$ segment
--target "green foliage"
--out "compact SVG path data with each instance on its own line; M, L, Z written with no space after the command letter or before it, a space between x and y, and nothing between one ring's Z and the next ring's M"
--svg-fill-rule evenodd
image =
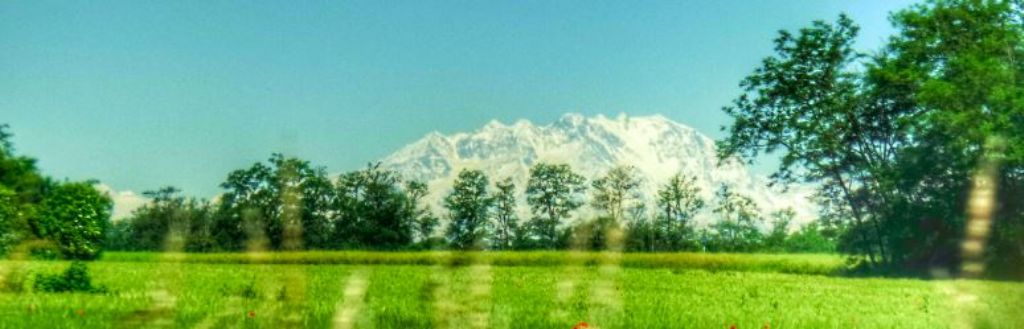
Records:
M817 223L812 222L803 227L798 231L788 236L783 242L783 251L794 253L832 253L836 251L836 245L834 241L827 236L824 229Z
M420 182L402 182L394 172L372 165L363 170L342 174L333 185L321 168L314 168L305 161L274 154L268 164L258 163L247 169L233 171L222 186L228 191L215 203L181 196L177 190L169 187L145 194L153 201L134 212L131 217L114 224L107 237L108 242L117 250L217 251L325 249L352 248L395 249L405 248L434 249L444 244L432 235L440 220L422 203L428 188Z
M765 249L777 252L785 251L787 239L790 237L790 226L796 216L795 211L790 207L770 213L768 219L771 223L771 228L764 237L763 245Z
M44 292L53 292L57 293L74 292L83 292L92 293L105 292L105 289L93 285L92 280L89 274L88 268L84 262L74 261L69 266L62 274L47 274L37 275L34 282L34 290Z
M618 221L625 219L626 211L641 203L642 196L639 190L642 181L638 169L633 166L616 166L608 171L606 175L594 180L591 185L592 189L591 205L596 209L604 212L608 217Z
M585 178L573 172L570 166L566 164L555 164L539 163L530 168L530 175L526 190L527 202L534 215L528 223L531 237L536 241L536 245L542 248L556 248L564 239L565 231L559 229L563 221L569 218L573 212L583 205L582 195L586 188L584 184Z
M609 240L609 234L621 229L619 222L611 217L607 216L599 216L593 219L584 221L573 226L572 238L575 244L569 246L576 249L591 250L619 250L619 245L612 246ZM616 241L618 244L622 241Z
M18 210L18 206L14 200L16 196L14 192L1 185L0 186L0 255L5 255L9 252L11 247L21 239L20 234L22 231L18 229L18 221L21 219Z
M334 241L345 246L380 249L396 249L408 246L413 242L413 230L416 220L415 206L411 206L412 200L402 188L401 181L396 172L382 169L379 163L370 165L364 170L342 174L335 185L337 196L334 221L335 225Z
M654 235L652 243L655 250L698 250L699 243L695 242L694 229L692 223L694 216L705 207L705 202L700 195L701 191L696 182L696 176L685 176L681 174L676 174L666 183L659 188L657 196L657 202L659 209L659 213L650 229Z
M91 182L68 182L56 185L47 195L41 204L38 216L32 224L37 236L53 241L60 249L63 256L68 259L88 260L97 258L101 253L106 235L106 231L110 225L110 214L113 204L109 196L96 190Z
M489 182L487 177L482 171L464 169L458 175L453 185L453 190L444 198L444 203L449 213L449 224L446 234L447 239L453 248L465 250L470 249L482 249L487 231L491 208L494 202L488 191Z
M32 238L31 228L29 226L29 218L34 217L39 204L52 184L38 172L34 159L15 154L10 132L6 124L0 124L0 255L6 255L12 248L23 240Z
M15 202L23 205L28 204L36 204L42 201L44 195L50 184L48 180L40 174L37 168L35 159L15 154L13 144L10 139L13 135L9 132L7 124L0 124L0 185L15 193Z
M547 249L577 247L587 249L608 249L608 232L619 232L623 221L627 223L624 249L634 251L707 250L706 245L721 246L715 234L706 235L713 239L700 239L689 223L704 204L695 185L695 177L675 176L659 190L657 216L650 218L638 192L641 180L635 168L626 165L614 168L591 184L595 193L591 205L606 214L568 226L572 213L584 204L585 180L566 165L539 164L532 169L527 191L533 219L520 226L516 205L516 190L511 178L495 183L493 196L488 195L488 181L481 171L465 171L446 201L451 219L446 240L434 235L440 221L423 201L429 190L423 182L401 181L396 173L372 164L363 170L343 174L332 184L322 168L312 167L308 162L274 153L267 162L231 172L222 186L227 190L216 203L182 196L173 186L143 193L152 201L135 211L130 217L114 223L96 222L103 230L62 231L64 242L51 236L60 230L56 216L77 205L58 200L87 198L61 196L69 192L43 179L16 179L6 175L5 181L39 181L38 190L54 194L48 210L41 204L21 203L22 194L2 184L0 189L0 251L36 234L53 239L55 244L28 243L21 248L34 259L54 259L60 256L86 258L96 249L82 249L69 256L70 240L86 238L74 234L85 233L95 244L95 232L105 231L102 239L107 249L119 250L182 251L202 252L250 250L341 249L345 248L430 250L451 247L458 249ZM6 139L4 159L32 168L32 160L12 156ZM750 248L746 250L780 251L788 248ZM715 247L709 250L731 250L735 248ZM36 212L48 215L41 219Z
M277 250L295 250L303 247L314 248L324 248L328 246L330 239L329 204L334 201L334 190L323 168L314 168L308 162L294 158L287 158L280 154L273 154L267 164L257 163L247 169L232 171L221 185L226 191L221 198L217 217L213 225L214 239L223 249L236 250L243 247L243 241L251 237L265 238L269 248Z
M133 231L132 224L130 220L123 219L121 220L112 221L111 226L108 228L104 244L106 249L112 251L120 251L143 250L140 248L136 248L135 243L131 236Z
M628 221L625 228L626 234L626 238L624 242L624 250L632 252L651 252L661 250L662 245L660 243L665 237L653 221L641 217L640 219Z
M713 212L719 215L719 221L712 226L714 230L713 240L708 248L717 251L738 252L755 250L763 241L763 235L758 227L762 220L760 212L752 200L747 197L731 191L727 186L723 185L715 192L716 204Z
M432 213L429 206L425 205L423 199L428 193L428 189L425 183L414 181L410 181L406 183L405 190L409 199L408 205L413 217L413 227L416 238L421 248L427 249L431 249L442 244L439 238L434 237L434 233L441 220Z
M516 207L516 187L511 178L507 178L496 183L493 197L494 201L494 233L492 239L492 249L499 250L507 250L515 247L517 240L520 235L519 220Z
M180 195L180 191L173 187L165 187L155 191L147 191L142 194L150 198L150 202L133 212L132 216L113 224L108 235L108 249L119 250L127 250L208 251L213 249L213 242L209 232L213 217L213 209L207 202L193 198L187 199Z
M592 183L591 206L604 214L582 225L577 231L577 236L584 238L589 241L587 248L599 250L609 249L622 250L621 239L612 240L611 235L621 231L622 222L628 219L641 220L644 216L639 214L645 211L641 193L639 189L642 183L642 178L637 168L633 166L616 166L608 171L604 176L596 179ZM630 216L626 216L635 214L640 216Z
M765 151L783 154L782 164L774 177L780 181L815 181L821 186L820 197L827 200L830 218L844 226L840 249L860 254L876 267L921 272L936 268L957 269L964 228L968 191L978 164L989 160L1001 163L994 221L1002 231L1017 232L1024 223L1024 206L1018 197L1024 186L1024 98L1024 66L1024 28L1019 1L934 1L897 12L891 16L898 33L870 58L852 49L858 28L847 16L841 16L835 23L817 22L795 34L783 31L775 41L775 55L765 59L760 67L740 84L746 91L724 110L734 119L727 138L719 142L723 162L737 156L750 160ZM992 267L1003 267L999 263L1024 261L1024 242L1001 240L1015 235L995 233L986 253Z

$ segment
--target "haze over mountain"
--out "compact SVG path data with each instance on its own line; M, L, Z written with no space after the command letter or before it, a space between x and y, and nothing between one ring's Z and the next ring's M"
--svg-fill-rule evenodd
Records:
M578 114L567 114L547 125L538 125L523 119L509 126L494 120L474 132L445 135L434 132L382 159L383 167L399 171L405 178L426 182L430 188L428 199L437 215L445 215L440 201L449 192L455 177L461 169L479 169L487 174L493 182L511 176L515 182L520 196L520 210L522 218L528 218L524 194L529 168L537 162L566 163L589 180L599 177L616 165L632 165L638 168L644 179L642 188L649 209L654 210L653 198L658 186L677 173L696 176L704 198L710 206L715 189L724 184L753 199L765 213L791 206L797 213L797 222L804 223L814 218L816 207L808 198L814 190L807 186L790 186L787 192L779 188L769 188L767 178L750 173L740 161L729 161L719 166L713 140L692 128L659 115L632 117L622 114L615 118L602 116L588 117ZM697 218L699 223L707 223L712 217L706 212Z

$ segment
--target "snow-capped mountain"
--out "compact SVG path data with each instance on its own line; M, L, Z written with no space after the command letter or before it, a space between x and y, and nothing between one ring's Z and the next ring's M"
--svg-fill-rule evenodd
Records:
M509 126L493 120L475 132L446 135L434 132L388 156L382 160L384 167L398 171L406 178L426 182L430 188L428 200L439 215L443 215L441 200L449 192L455 177L463 168L483 170L493 182L511 176L520 194L521 218L528 218L524 193L530 167L538 162L565 163L590 180L600 177L615 165L634 165L644 177L643 191L648 199L648 209L654 209L653 198L658 187L676 173L695 175L705 200L711 205L714 191L722 184L728 185L737 192L750 197L766 212L791 206L797 213L797 222L805 222L815 217L816 208L809 198L813 190L806 186L792 186L785 192L778 188L769 188L765 177L753 175L737 160L719 166L713 140L690 127L674 122L660 115L637 117L622 115L612 119L604 116L586 117L579 114L567 114L549 125L536 125L523 119ZM712 217L707 213L698 217L698 222L707 223Z

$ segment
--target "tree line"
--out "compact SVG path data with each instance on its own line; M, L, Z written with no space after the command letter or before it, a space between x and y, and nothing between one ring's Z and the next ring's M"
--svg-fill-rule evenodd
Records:
M210 252L355 249L388 250L449 249L463 250L606 249L633 251L832 252L838 231L813 224L791 233L792 210L763 215L753 202L723 186L714 200L704 201L693 177L676 175L658 190L657 211L647 211L640 192L641 178L635 167L621 165L589 183L566 164L538 163L530 169L525 191L530 217L519 219L518 187L509 176L493 183L483 171L465 169L458 174L440 209L432 209L425 199L429 188L422 182L401 180L399 173L375 164L331 178L323 167L315 167L307 161L275 154L265 161L229 173L221 185L223 192L214 200L186 197L174 186L142 193L151 200L123 220L111 221L112 199L95 187L97 181L60 181L40 174L32 157L16 154L7 125L0 125L0 255L18 254L36 258L95 259L105 250ZM698 228L692 220L709 203L722 220L709 227ZM579 214L590 192L589 205L599 214L587 219Z
M129 218L114 223L107 236L108 247L117 250L165 250L199 252L255 250L403 249L506 250L561 249L652 251L718 251L831 252L836 233L814 224L791 233L792 209L764 215L750 199L723 187L712 201L704 201L693 177L677 175L659 189L657 212L648 212L640 194L641 178L635 167L619 166L589 184L566 164L537 163L530 170L525 192L530 218L519 219L518 188L510 176L494 182L481 170L461 170L437 212L424 201L428 187L422 182L402 180L398 173L375 164L331 179L322 167L314 167L308 162L274 153L267 162L231 172L221 186L224 190L216 202L182 196L179 190L169 187L145 193L152 201L134 212ZM711 227L699 228L692 221L708 202L718 206L711 210L722 219ZM600 214L589 219L581 218L587 191L591 197L589 205Z

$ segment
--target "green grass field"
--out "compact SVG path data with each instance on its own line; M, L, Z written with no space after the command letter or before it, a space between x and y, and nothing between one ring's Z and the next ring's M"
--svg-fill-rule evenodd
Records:
M11 292L12 279L31 273L57 273L67 266L61 262L27 261L0 261L9 291L0 293L0 328L136 328L140 327L255 328L307 327L330 328L571 328L582 320L597 328L765 328L1021 328L1024 305L1024 284L1006 282L855 278L835 276L844 264L839 257L818 255L802 256L676 254L515 253L448 254L444 253L318 252L286 254L221 254L199 255L128 253L112 253L89 265L94 282L108 289L106 294Z

